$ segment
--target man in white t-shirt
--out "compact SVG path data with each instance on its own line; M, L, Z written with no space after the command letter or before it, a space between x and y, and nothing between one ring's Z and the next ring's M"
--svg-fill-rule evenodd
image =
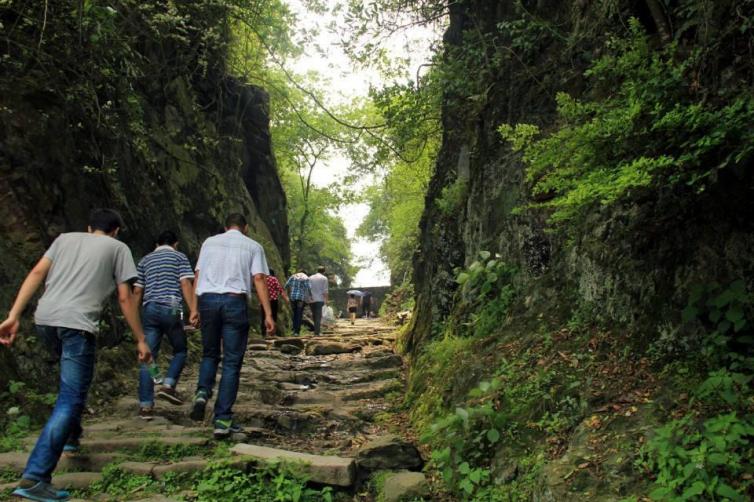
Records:
M323 307L328 302L328 278L324 275L326 270L324 266L320 266L315 274L309 277L311 296L311 301L310 306L312 313L314 325L314 333L316 337L321 334L321 326Z
M197 389L190 417L197 421L203 420L207 401L212 393L218 366L222 358L222 372L214 408L214 436L219 439L225 438L234 432L239 432L242 428L232 423L232 407L236 399L244 354L247 346L249 326L247 299L252 293L252 282L264 311L267 332L271 334L275 330L265 279L269 272L264 251L261 245L246 236L248 225L244 216L240 214L230 214L225 223L225 233L208 238L203 244L196 267L195 296L198 307L192 308L192 322L201 321L203 352Z

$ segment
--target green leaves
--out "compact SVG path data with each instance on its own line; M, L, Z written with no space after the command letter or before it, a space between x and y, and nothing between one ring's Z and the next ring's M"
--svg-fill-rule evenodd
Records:
M657 51L651 46L639 22L633 19L629 36L614 39L610 45L613 50L599 58L586 73L594 88L594 93L578 99L560 92L556 99L561 120L558 128L541 138L537 127L529 124L502 124L498 130L502 138L510 143L513 150L522 152L528 181L532 184L532 194L544 199L529 206L552 210L550 217L552 224L577 223L589 208L612 205L637 193L657 192L677 184L693 186L699 194L716 181L718 171L730 168L754 152L754 131L750 126L754 118L754 99L749 91L736 87L721 92L720 99L706 100L704 91L691 91L698 83L689 68L701 63L703 51L681 54L672 43Z

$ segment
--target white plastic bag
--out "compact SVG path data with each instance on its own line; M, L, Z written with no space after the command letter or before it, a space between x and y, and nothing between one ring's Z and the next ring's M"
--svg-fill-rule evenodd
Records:
M322 317L322 323L327 326L331 326L335 324L336 321L333 309L329 305L323 306Z

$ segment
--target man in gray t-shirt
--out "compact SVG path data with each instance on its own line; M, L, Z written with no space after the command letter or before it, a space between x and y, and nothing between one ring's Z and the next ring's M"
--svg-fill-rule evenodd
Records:
M116 240L122 221L117 212L107 209L96 209L90 214L89 233L69 233L60 235L35 266L24 281L6 320L0 324L0 343L7 346L12 344L19 330L21 314L41 284L45 281L45 291L34 314L38 336L60 360L60 388L55 406L28 460L20 483L13 495L34 500L66 500L69 492L55 489L50 483L52 473L63 451L77 451L81 432L81 416L94 372L95 352L94 334L98 331L99 314L104 301L117 288L120 307L136 339L139 361L145 363L151 361L151 353L145 341L137 305L131 291L130 281L136 277L136 270L131 253L126 245Z

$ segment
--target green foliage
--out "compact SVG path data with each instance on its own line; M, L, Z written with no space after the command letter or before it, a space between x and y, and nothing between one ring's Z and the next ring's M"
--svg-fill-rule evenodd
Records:
M384 174L381 181L365 190L364 197L371 210L358 230L357 235L376 241L381 241L380 255L391 271L391 283L395 285L409 280L412 268L412 259L418 242L419 222L424 209L424 201L430 177L440 143L439 100L440 93L430 76L430 82L423 86L395 84L370 93L374 106L374 112L385 122L384 141L373 138L369 143L369 158L374 164L372 169Z
M390 320L395 320L396 316L399 312L409 311L413 311L415 305L414 292L414 288L411 282L406 281L390 291L386 296L380 307L379 315Z
M741 279L725 287L714 285L694 288L683 314L684 322L701 324L707 331L702 341L698 364L708 369L707 378L693 387L690 408L682 417L674 419L654 431L654 435L643 449L639 466L655 475L655 488L650 495L657 500L749 500L754 484L751 479L754 467L754 393L750 384L754 378L754 359L752 355L751 318L752 298ZM688 373L688 368L679 368L683 373Z
M515 296L515 291L511 282L516 271L501 260L498 254L493 257L489 251L481 251L479 255L479 260L473 262L465 269L456 270L456 280L460 287L455 295L454 318L453 328L457 334L466 334L471 336L486 337L492 335L506 320L510 306Z
M102 479L93 484L90 488L94 493L105 493L111 495L129 495L139 491L155 491L157 482L147 475L138 475L121 470L117 464L109 464L102 469Z
M468 189L468 180L457 178L454 182L442 189L440 196L435 201L436 205L445 216L452 216L459 212L466 200Z
M302 480L293 476L283 468L275 469L270 468L266 469L256 470L248 474L229 467L217 467L205 471L200 479L194 485L199 501L207 501L226 500L230 502L241 502L252 500L263 502L293 502L318 501L331 502L333 498L332 489L328 487L320 490L308 489Z
M750 412L742 417L736 410L715 414L703 420L697 413L689 413L679 419L673 420L654 431L654 436L643 450L641 466L656 473L655 488L650 495L654 500L724 500L741 501L748 500L747 493L752 484L750 475L754 470L754 449L751 444L754 437L754 415ZM748 385L752 377L720 370L711 375L700 387L696 396L704 405L734 409L736 404L751 404L752 395ZM742 479L742 474L749 474L748 481Z
M6 407L6 412L0 420L0 427L3 433L0 437L0 452L4 452L24 449L23 441L33 429L37 425L47 416L56 399L56 394L41 394L27 386L24 382L10 380L7 391L0 393L0 400Z
M117 464L110 464L103 469L103 479L92 486L89 491L93 493L103 493L117 497L131 497L135 493L175 493L181 490L189 489L196 493L196 500L202 502L213 502L219 500L231 502L239 502L252 500L263 502L332 502L334 496L332 488L328 487L318 490L307 488L304 480L284 466L259 466L249 474L234 468L221 464L212 465L203 471L191 474L187 473L172 474L160 480L156 480L148 476L136 475L121 470Z
M320 264L325 266L329 274L334 274L339 278L341 286L348 287L357 270L351 263L352 255L346 229L343 221L336 212L344 202L333 189L327 188L310 187L306 198L296 175L281 173L288 200L288 214L291 222L290 233L293 254L292 259L294 268L302 267L312 274Z
M168 445L155 441L144 443L133 458L142 461L177 461L187 457L199 455L204 451L203 447L195 445L186 445L182 444Z
M704 64L706 54L702 51L682 52L674 42L655 51L637 20L632 20L630 35L624 38L614 38L609 46L610 52L596 61L586 74L594 86L591 99L578 100L562 92L557 97L560 125L537 140L539 129L532 125L500 126L500 133L517 150L521 150L527 167L527 178L538 201L534 206L552 209L551 222L573 221L590 209L612 205L640 193L656 193L677 185L690 194L701 194L716 182L721 171L735 168L754 154L754 133L750 127L754 114L754 97L736 87L716 89L717 95L712 99L696 79L698 68Z

